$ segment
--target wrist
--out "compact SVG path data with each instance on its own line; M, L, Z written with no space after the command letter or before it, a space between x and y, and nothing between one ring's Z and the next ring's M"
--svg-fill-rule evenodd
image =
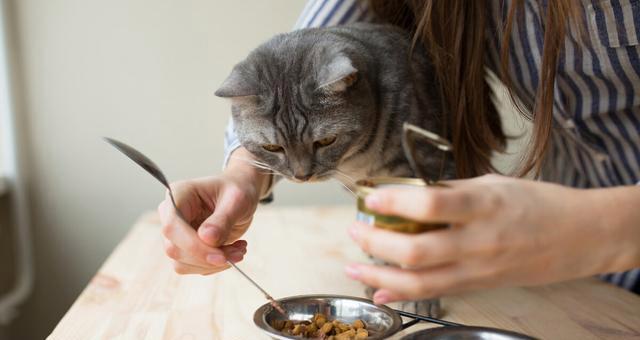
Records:
M253 155L243 147L240 147L232 152L228 163L223 172L224 177L232 178L237 180L241 183L245 184L254 189L257 199L263 198L268 192L271 186L272 179L272 175L263 173L257 168L251 165L249 161L255 159Z
M612 188L586 190L590 193L586 196L591 203L589 210L597 229L597 235L601 236L603 254L605 259L603 272L612 272L623 271L640 266L640 209L640 187L616 187Z

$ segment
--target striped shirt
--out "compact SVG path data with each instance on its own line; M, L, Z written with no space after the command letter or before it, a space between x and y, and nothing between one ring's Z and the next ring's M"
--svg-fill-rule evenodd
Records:
M581 33L572 27L567 35L560 57L554 95L554 125L549 149L542 173L543 180L580 188L594 188L637 184L640 179L640 0L583 0L585 32ZM510 70L515 93L525 106L531 109L540 76L541 56L544 28L538 1L526 0L524 8L524 20L515 20L510 40ZM375 17L366 7L366 0L312 0L307 3L294 28L331 26L360 21L375 21ZM506 19L509 0L489 1L490 22L487 28L487 67L497 74L500 63L501 29ZM626 272L601 275L603 279L640 294L640 268ZM231 151L240 146L230 122L225 139L226 152L225 165Z

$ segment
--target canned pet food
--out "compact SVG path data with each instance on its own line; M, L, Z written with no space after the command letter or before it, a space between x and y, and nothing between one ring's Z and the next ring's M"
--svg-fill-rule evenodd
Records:
M381 228L393 231L405 233L419 233L439 229L446 228L448 224L438 223L426 223L410 220L402 217L378 214L366 208L365 202L365 198L376 189L394 187L404 188L427 187L423 180L415 178L389 177L378 177L356 181L357 209L358 207L357 220ZM437 186L444 186L441 183Z
M391 231L415 234L445 228L449 226L444 223L425 223L408 219L402 217L378 214L366 208L365 202L365 198L376 189L392 187L409 188L426 187L425 183L422 179L412 178L388 177L378 177L356 181L357 209L358 209L356 219L361 222ZM402 303L400 309L409 312L425 315L432 317L441 317L442 313L440 300L437 298L418 301L410 301ZM396 265L371 257L374 263L380 265L394 266ZM376 289L368 286L365 292L367 296L371 298ZM436 183L435 186L445 187L445 185Z

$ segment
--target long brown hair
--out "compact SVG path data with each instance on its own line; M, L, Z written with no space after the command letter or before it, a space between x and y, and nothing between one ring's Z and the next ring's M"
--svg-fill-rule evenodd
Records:
M369 0L371 7L378 17L390 23L403 27L414 34L414 43L422 43L428 52L436 70L440 91L451 132L449 136L454 147L453 154L459 178L471 177L495 171L490 161L493 151L504 151L505 139L499 116L491 98L492 93L485 76L486 27L489 16L487 0ZM507 18L502 29L502 41L500 55L500 78L506 86L510 96L518 111L533 121L532 141L516 174L522 177L531 171L539 175L551 132L555 81L558 59L567 28L568 19L581 17L576 0L560 0L548 1L544 7L540 5L543 14L544 34L540 79L531 113L519 105L513 93L513 85L508 71L509 63L509 43L514 19L523 12L524 0L512 0L509 6Z

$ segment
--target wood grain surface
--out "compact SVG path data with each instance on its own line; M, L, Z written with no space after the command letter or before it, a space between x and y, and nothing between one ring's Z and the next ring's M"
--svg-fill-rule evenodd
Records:
M52 340L131 339L141 340L268 339L252 323L253 312L265 302L263 296L231 269L215 276L175 275L163 251L160 229L155 214L147 214L136 223L124 240L120 243L48 338ZM640 297L594 279L586 279L539 287L499 289L442 298L446 314L444 319L464 324L497 327L525 333L543 339L625 339L640 338ZM350 261L367 261L358 248L352 244L346 233L346 228L354 220L354 207L299 208L260 207L253 224L246 236L249 252L240 266L260 283L275 297L318 293L363 296L364 286L345 278L343 266ZM410 332L433 326L419 323L392 338L397 339Z

